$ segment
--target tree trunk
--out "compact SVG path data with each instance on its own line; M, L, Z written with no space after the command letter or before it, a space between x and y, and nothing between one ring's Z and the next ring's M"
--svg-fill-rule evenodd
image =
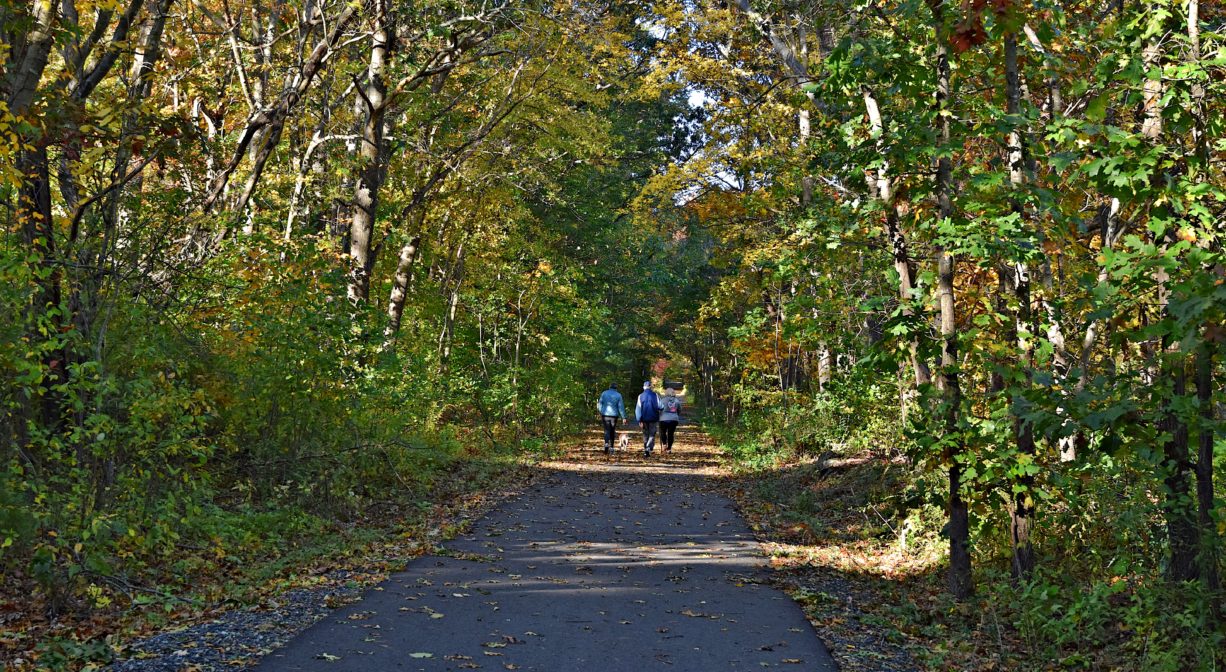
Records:
M954 288L955 258L942 247L936 250L938 303L940 312L941 362L940 381L942 393L946 461L949 466L949 516L950 560L949 589L956 599L967 599L973 592L972 566L969 548L969 507L963 497L962 464L964 448L959 435L961 398ZM939 135L942 148L936 171L936 195L939 218L948 220L952 215L952 161L948 154L951 143L950 113L951 69L942 0L929 0L935 21L937 84L934 101L939 121Z
M439 338L439 353L441 369L445 370L448 364L451 350L455 319L457 314L461 287L464 280L465 268L465 243L461 242L456 253L454 269L450 275L453 279L453 283L447 295L447 309L444 315L444 321ZM517 336L516 349L516 367L518 367L519 349L519 341Z
M1187 354L1181 348L1177 334L1166 333L1154 357L1157 366L1149 367L1155 375L1151 383L1156 393L1154 397L1155 407L1162 409L1158 425L1159 432L1166 437L1162 442L1163 463L1160 470L1166 487L1162 507L1166 524L1170 558L1166 576L1173 582L1193 580L1198 576L1196 555L1198 539L1191 484L1192 467L1189 452L1189 433L1186 419L1181 417L1180 410L1187 395ZM1143 100L1143 122L1140 130L1142 135L1155 142L1161 141L1164 129L1161 101L1164 94L1162 35L1157 34L1149 38L1142 52L1142 60L1149 75L1142 86ZM1154 277L1158 304L1165 316L1170 317L1170 279L1165 269L1158 267ZM1164 253L1167 248L1164 239L1160 236L1154 241ZM1161 381L1171 381L1169 394L1157 377L1160 371Z
M1196 389L1201 420L1196 468L1199 538L1199 560L1200 576L1210 594L1216 595L1221 588L1218 566L1220 551L1214 516L1213 460L1214 456L1213 358L1214 348L1212 343L1206 343L1198 353L1196 360Z
M1144 119L1141 130L1141 134L1150 139L1156 139L1161 136L1163 129L1163 122L1161 104L1164 88L1164 83L1161 77L1148 77L1142 86ZM1151 38L1143 50L1142 59L1147 70L1156 67L1160 67L1161 55L1161 40L1163 36L1158 35Z
M1195 361L1195 380L1200 419L1198 450L1196 464L1198 519L1200 548L1198 556L1200 577L1213 599L1213 617L1220 620L1221 610L1219 592L1221 588L1219 569L1220 549L1214 513L1215 504L1213 478L1214 440L1214 408L1213 404L1215 340L1206 334ZM1206 92L1200 81L1194 81L1191 90L1194 109L1193 144L1199 170L1208 172L1210 157L1206 127L1204 99ZM1200 66L1201 54L1198 0L1188 0L1186 28L1189 42L1188 59L1193 65Z
M1091 319L1086 325L1076 365L1076 382L1073 389L1074 395L1082 393L1088 384L1091 357L1100 337L1102 319ZM1126 229L1120 226L1119 215L1121 204L1118 198L1113 197L1100 207L1098 216L1102 250L1112 250ZM1079 431L1076 435L1060 440L1060 462L1070 462L1076 460L1078 447L1088 444L1084 431ZM1097 274L1096 286L1105 286L1109 278L1109 267L1104 263Z
M18 167L24 180L18 195L17 222L21 227L23 242L40 272L35 280L37 288L26 326L29 338L36 342L59 336L63 319L59 310L62 297L62 273L57 262L48 153L45 145L40 142L33 147L22 151ZM44 356L42 363L49 374L38 384L39 394L28 398L27 418L36 418L44 429L52 431L60 424L60 396L54 389L65 380L65 371L68 364L65 349L61 346Z
M818 344L817 355L818 386L820 391L824 391L833 379L834 359L833 352L826 342L823 341Z
M1163 443L1165 498L1162 506L1166 523L1171 556L1167 572L1169 579L1178 582L1197 579L1197 559L1198 537L1190 484L1191 467L1189 451L1189 434L1187 424L1179 415L1178 400L1186 395L1186 374L1181 353L1167 351L1167 357L1176 357L1176 362L1164 365L1165 377L1173 382L1170 397L1159 400L1165 410L1157 428L1168 437Z
M387 311L388 322L385 328L383 347L385 351L393 349L398 335L410 286L412 268L418 256L421 242L421 235L414 233L402 248L399 255L397 267L393 279L393 284L389 300Z
M946 459L949 465L949 514L950 562L949 589L956 599L965 599L973 593L972 570L969 549L969 507L963 497L962 468L963 449L960 438L957 438L961 400L958 363L954 284L955 260L948 252L941 250L937 252L938 282L938 299L940 308L941 368L940 376L943 393L944 430L947 435Z
M1017 259L1012 270L1013 290L1016 303L1015 334L1017 341L1017 365L1020 375L1016 384L1022 387L1012 395L1011 408L1020 474L1014 480L1010 516L1010 536L1012 547L1012 571L1015 578L1027 578L1034 568L1034 555L1030 537L1034 511L1034 477L1025 470L1033 464L1036 451L1033 426L1020 415L1026 401L1024 394L1029 385L1033 356L1032 348L1034 328L1031 306L1031 280L1028 265L1024 259ZM1008 161L1011 187L1014 193L1011 198L1013 211L1021 218L1023 229L1031 228L1024 205L1018 197L1026 182L1024 136L1020 129L1014 127L1009 132L1007 142ZM1018 61L1016 36L1011 31L1004 36L1006 84L1006 111L1015 121L1020 118L1022 94Z
M349 272L348 299L356 307L366 303L369 295L370 274L375 260L371 246L386 158L384 140L387 85L385 78L389 41L387 0L375 0L376 24L371 36L371 48L366 85L358 90L358 104L365 108L365 116L359 153L360 172L354 194L354 205L349 234Z
M1161 506L1166 524L1170 558L1166 574L1171 581L1180 582L1196 579L1197 575L1196 551L1198 538L1190 483L1192 467L1189 452L1189 433L1186 421L1180 414L1181 402L1187 395L1186 353L1182 351L1176 335L1167 333L1159 347L1155 347L1150 361L1158 360L1147 368L1154 372L1148 384L1153 390L1153 406L1162 410L1157 426L1160 435L1166 437L1162 442L1162 463L1159 468L1166 488ZM1169 315L1169 275L1160 267L1155 274L1157 301L1164 315ZM1162 384L1163 380L1172 382L1169 390Z
M14 45L9 45L8 63L3 76L8 109L13 116L20 117L24 115L33 101L47 64L51 49L54 45L55 26L59 21L58 9L61 3L50 0L35 0L29 19L29 28L19 49L13 49Z

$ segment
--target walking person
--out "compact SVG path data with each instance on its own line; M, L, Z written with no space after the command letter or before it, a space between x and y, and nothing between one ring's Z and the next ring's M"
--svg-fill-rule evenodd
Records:
M626 417L623 399L618 391L616 383L611 383L608 389L601 394L598 403L598 412L601 417L604 434L604 453L610 453L614 444L617 422L619 417L624 424Z
M642 429L644 440L644 456L649 457L654 449L656 435L660 418L660 404L658 395L652 389L652 384L650 380L643 383L643 392L639 395L635 411L636 421Z
M673 388L666 388L664 396L660 398L660 440L666 453L671 452L674 442L676 429L681 420L680 414L682 409L682 404L680 399Z

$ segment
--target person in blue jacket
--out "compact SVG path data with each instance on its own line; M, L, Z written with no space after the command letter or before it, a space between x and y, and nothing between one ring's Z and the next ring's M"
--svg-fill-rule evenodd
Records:
M650 380L643 383L643 392L639 395L635 410L636 421L642 429L644 438L644 455L649 457L654 447L656 434L660 417L660 404L658 395L652 390L652 384Z
M601 417L604 433L604 451L607 453L611 452L616 432L617 421L619 417L624 423L626 419L623 398L617 390L617 385L613 382L609 388L602 393L598 402L598 412Z

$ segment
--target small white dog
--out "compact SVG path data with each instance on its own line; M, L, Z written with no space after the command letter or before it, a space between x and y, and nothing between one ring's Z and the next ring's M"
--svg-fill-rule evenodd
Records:
M619 437L617 445L617 450L624 451L628 450L629 444L629 435L626 433L619 433Z

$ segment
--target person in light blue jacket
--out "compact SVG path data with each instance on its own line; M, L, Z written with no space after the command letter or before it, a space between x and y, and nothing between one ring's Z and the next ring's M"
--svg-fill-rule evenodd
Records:
M598 402L598 412L601 417L604 433L604 450L607 454L612 450L618 418L625 422L626 416L623 398L617 390L617 386L614 382L601 395Z

